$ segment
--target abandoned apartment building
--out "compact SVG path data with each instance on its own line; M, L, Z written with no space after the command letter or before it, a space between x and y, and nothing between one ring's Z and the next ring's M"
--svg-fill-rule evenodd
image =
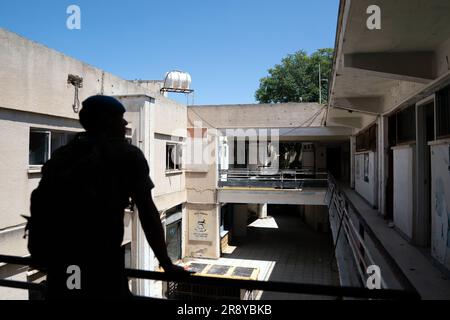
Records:
M190 76L174 71L161 81L130 81L122 79L0 28L0 255L28 257L22 214L28 214L30 194L39 183L42 167L54 150L68 142L81 128L76 110L85 98L97 94L114 96L126 106L127 139L142 150L148 161L151 177L155 184L153 195L165 229L169 253L174 262L190 265L203 275L357 287L365 287L368 266L377 265L381 270L383 288L415 291L424 299L450 299L450 70L448 59L450 52L450 5L441 1L409 3L411 17L406 19L399 8L407 1L377 1L384 7L383 32L371 32L360 25L369 1L340 1L333 68L330 83L328 105L300 103L222 105L185 105L169 98L164 89L167 85L189 91ZM159 267L140 227L135 209L124 214L126 228L124 240L128 268L157 271ZM27 267L4 263L0 267L0 278L33 282L41 280ZM164 298L167 288L157 281L130 280L133 294ZM312 296L264 291L240 298L265 299L317 298ZM0 299L29 299L28 291L0 287ZM431 35L423 30L440 30Z

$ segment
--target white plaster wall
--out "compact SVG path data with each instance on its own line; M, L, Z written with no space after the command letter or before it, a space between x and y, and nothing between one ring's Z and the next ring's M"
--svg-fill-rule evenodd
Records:
M29 202L31 193L37 186L40 180L40 174L28 174L29 148L29 133L30 127L76 131L80 130L76 123L68 119L52 118L36 115L31 116L26 114L13 111L7 111L0 109L0 219L0 229L3 229L25 223L21 215L29 215ZM41 123L47 123L43 126Z
M25 222L20 214L28 214L29 210L29 185L31 181L28 176L28 146L29 136L28 138L29 127L24 124L0 120L0 155L0 229L20 224Z
M103 93L107 95L153 93L147 88L138 84L125 80L39 44L24 38L0 28L0 89L0 107L46 114L76 119L78 115L73 112L72 107L74 96L74 87L66 83L69 73L83 77L83 87L79 92L80 102L92 95Z
M170 141L159 139L154 139L155 149L154 155L152 157L152 161L154 161L154 172L151 174L155 184L154 196L158 196L171 193L178 192L185 190L185 175L183 171L175 173L166 173L166 144Z
M220 258L220 241L219 237L220 219L220 205L212 204L202 204L198 203L196 204L188 202L186 206L188 229L187 227L185 232L186 244L186 256L216 259ZM210 240L206 241L200 241L193 239L189 236L189 229L195 228L195 224L194 214L197 212L202 212L207 214L208 228L208 236Z
M449 163L450 143L448 140L447 142L431 146L431 159L432 181L432 195L431 199L432 211L432 221L431 232L432 236L431 243L431 249L433 257L450 269L450 170Z
M394 151L394 211L394 225L412 240L413 230L414 202L414 147L409 145L392 148Z
M367 201L373 206L376 206L377 201L376 190L377 186L376 179L376 174L375 152L368 152L362 153L355 154L355 175L355 190ZM369 155L369 180L367 183L364 179L364 153Z

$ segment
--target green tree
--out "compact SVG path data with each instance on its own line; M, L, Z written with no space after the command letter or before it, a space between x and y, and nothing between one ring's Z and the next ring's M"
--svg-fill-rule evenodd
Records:
M326 102L328 98L328 81L331 73L333 57L333 49L327 48L318 50L309 56L305 51L301 50L284 58L281 63L268 70L269 75L260 80L260 86L255 95L256 100L261 103L305 102L319 102L319 64L320 64L322 83L322 103Z

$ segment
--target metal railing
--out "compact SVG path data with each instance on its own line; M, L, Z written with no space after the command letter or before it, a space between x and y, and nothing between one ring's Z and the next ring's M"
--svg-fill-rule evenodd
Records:
M328 188L328 175L324 172L317 172L309 170L293 170L287 169L275 170L267 168L262 168L258 170L242 169L237 169L219 170L219 187L261 187L279 189L291 189L314 188Z
M260 290L274 292L327 296L335 297L339 298L348 297L364 299L384 299L393 300L416 299L421 298L415 293L402 290L393 290L389 289L371 290L365 288L332 286L328 285L280 282L276 281L263 281L217 278L192 275L184 276L178 276L168 273L140 270L126 269L126 275L130 278L186 283L198 285L237 288L251 290ZM0 286L20 289L41 291L45 289L43 284L16 281L10 280L0 279ZM0 263L4 263L29 266L32 262L30 258L17 257L0 255Z
M417 296L420 296L417 290L409 280L390 254L382 244L371 228L357 209L347 196L340 188L336 180L330 174L329 179L329 188L325 197L329 207L330 223L333 218L337 223L337 232L333 243L335 252L339 241L346 241L351 250L358 274L362 284L365 284L367 276L366 271L369 266L374 265L380 265L373 255L373 250L377 251L378 257L383 259L385 263L391 270L396 280L405 291ZM384 278L381 278L381 283L383 289L389 287ZM370 249L369 248L369 239L371 244Z

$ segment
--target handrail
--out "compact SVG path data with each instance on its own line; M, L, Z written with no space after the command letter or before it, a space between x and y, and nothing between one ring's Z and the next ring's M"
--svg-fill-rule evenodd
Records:
M361 254L367 256L367 257L371 264L375 264L374 260L366 246L362 235L367 234L370 238L375 247L384 259L405 291L417 296L420 297L420 296L417 290L401 269L395 260L383 245L369 225L353 203L344 192L340 190L337 182L331 174L329 176L329 189L333 191L329 203L330 211L333 204L336 207L339 216L347 227L342 228L353 241L359 241L359 251L353 253L359 269L359 263L364 261L358 261L356 255ZM360 227L359 233L348 213L349 209L357 219ZM355 243L352 244L349 238L349 243L353 251L357 250L354 247ZM340 234L338 234L335 245L336 246ZM341 199L343 203L343 206L339 203ZM339 197L339 201L335 199ZM338 212L342 210L342 214Z
M421 299L417 294L401 290L388 289L370 290L366 288L350 287L344 287L314 284L292 283L285 282L230 279L196 276L198 275L179 276L174 274L159 272L129 269L126 269L126 275L131 278L137 278L151 280L168 281L211 286L231 287L250 290L259 290L289 293L317 295L327 296L360 298L367 299L384 299L393 300L414 299ZM9 280L0 280L0 286L24 289L37 290L44 290L43 286L39 284L13 281ZM21 265L31 265L33 261L29 258L0 255L0 262Z

